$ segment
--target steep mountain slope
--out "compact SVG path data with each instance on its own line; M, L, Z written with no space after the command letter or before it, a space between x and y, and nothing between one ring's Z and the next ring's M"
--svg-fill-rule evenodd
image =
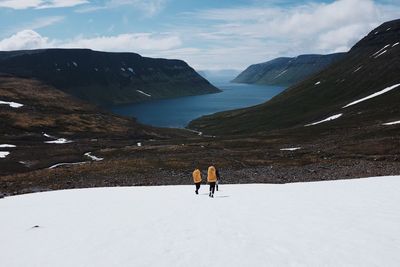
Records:
M17 76L37 79L72 95L95 104L105 105L131 103L155 99L220 92L183 61L179 60L156 59L143 57L134 53L111 53L94 51L86 49L45 49L42 50L0 52L0 72L12 74Z
M280 57L264 63L256 64L250 66L236 77L232 82L241 83L251 83L273 85L289 86L302 81L312 75L324 69L333 63L343 58L344 53L335 53L337 54L323 55L302 55L293 58L287 57Z
M361 129L361 127L379 127L379 134L390 131L386 133L393 136L394 132L390 130L400 126L396 124L382 126L383 123L400 121L400 86L396 87L400 82L400 20L394 20L383 24L371 32L354 46L340 62L335 63L323 71L313 76L301 83L289 88L279 95L264 104L250 108L206 116L192 122L189 127L216 134L249 133L263 132L294 127L314 133L319 130L346 129ZM380 91L385 93L347 107L350 102L362 99ZM331 117L331 121L303 127L305 125L324 120Z

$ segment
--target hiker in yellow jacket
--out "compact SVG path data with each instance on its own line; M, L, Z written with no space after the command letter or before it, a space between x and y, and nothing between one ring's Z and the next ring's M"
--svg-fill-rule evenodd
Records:
M214 166L210 166L208 169L208 173L207 180L210 186L210 190L209 197L214 197L215 186L217 181L217 172L215 167Z
M198 194L198 190L199 190L201 185L202 179L200 170L197 167L193 172L192 177L193 175L193 180L195 184L196 188L195 193Z

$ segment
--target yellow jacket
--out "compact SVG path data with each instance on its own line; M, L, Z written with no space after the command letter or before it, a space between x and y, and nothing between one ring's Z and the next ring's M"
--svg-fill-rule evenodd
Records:
M193 172L193 179L194 183L200 183L202 180L201 173L199 169L195 169Z
M209 182L216 182L217 180L216 170L214 166L210 166L208 169L208 173L207 180Z

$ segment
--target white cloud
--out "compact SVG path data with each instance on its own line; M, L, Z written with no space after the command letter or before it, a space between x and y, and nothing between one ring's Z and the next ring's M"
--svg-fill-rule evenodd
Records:
M52 16L48 17L42 17L33 21L30 23L19 28L25 29L29 29L34 30L44 28L55 24L64 20L66 18L63 16Z
M92 5L80 8L75 11L81 13L94 12L94 11L110 9L117 8L122 6L126 6L134 8L142 12L145 17L151 17L157 14L162 11L165 7L167 0L145 0L147 1L139 0L108 0L102 5Z
M53 0L49 1L43 1L43 3L39 6L37 7L38 9L53 8L69 7L73 7L79 5L89 3L87 0Z
M0 0L0 8L2 7L16 9L23 9L34 8L39 9L52 8L71 7L87 3L89 2L86 0Z
M147 56L183 59L196 68L201 69L242 69L251 64L266 61L279 56L294 56L307 53L328 53L346 51L376 26L386 21L398 18L400 11L400 6L392 4L379 4L371 0L339 0L328 3L321 3L311 2L304 4L294 4L281 8L271 4L263 5L264 1L254 1L254 6L248 6L229 8L200 10L195 12L182 14L175 20L175 25L170 25L166 33L129 33L114 35L90 37L80 36L72 39L62 40L56 40L41 36L37 33L22 31L0 42L0 50L7 50L25 48L60 47L83 47L106 51L120 51L137 52ZM104 6L86 5L81 8L102 9L121 7L135 8L150 16L156 14L162 10L167 0L151 0L147 1L131 0L108 0ZM111 32L118 27L111 25L107 32ZM43 22L37 22L36 26L47 25ZM35 25L31 25L28 29L33 29Z
M221 62L225 62L225 68L244 68L248 65L265 61L280 56L293 56L306 53L330 53L349 50L353 45L375 27L386 21L398 18L400 11L400 6L379 4L371 0L339 0L328 3L321 3L311 2L304 4L291 5L284 8L271 5L261 6L262 1L258 1L258 6L249 6L203 10L183 14L183 19L195 21L195 25L203 25L185 28L177 27L173 29L186 38L182 42L201 43L206 44L207 49L203 49L199 54L184 55L189 62L197 65L201 68L213 68ZM216 52L223 54L225 56L209 55ZM231 51L231 56L224 52Z
M20 9L33 8L38 6L44 1L40 0L0 0L0 7L3 7L15 9Z
M111 36L103 36L90 38L80 37L70 40L51 40L50 38L44 37L32 30L23 30L7 38L0 41L0 50L10 51L9 50L29 49L50 48L54 47L65 48L88 48L96 50L116 52L133 52L144 53L168 50L177 48L182 44L179 36L168 34L131 33Z
M32 30L24 30L15 34L8 38L4 39L0 41L0 50L4 51L13 50L20 50L36 48L36 49L48 47L52 47L53 45L47 37L43 37L36 32Z
M128 51L132 52L155 51L159 51L171 49L175 48L181 45L181 39L177 36L166 34L133 33L129 33L127 34L123 34L112 36L103 36L91 38L84 38L80 37L73 40L62 43L60 43L60 47L71 48L89 48L97 50L108 51Z

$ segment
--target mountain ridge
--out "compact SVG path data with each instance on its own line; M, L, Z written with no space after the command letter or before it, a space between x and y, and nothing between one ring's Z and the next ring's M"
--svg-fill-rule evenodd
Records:
M0 52L0 72L6 73L25 78L34 78L81 99L97 105L111 105L126 104L150 100L221 92L200 75L184 61L175 59L147 58L135 53L104 52L87 49L40 49L38 50L27 50L4 52Z
M219 113L192 121L189 127L203 131L210 134L245 134L292 128L305 130L304 125L322 120L336 114L343 113L342 117L327 124L321 124L312 129L327 130L336 127L352 127L374 123L378 124L391 120L396 120L399 111L398 103L400 94L395 90L369 101L350 107L346 111L342 109L345 105L396 84L400 82L398 75L400 68L400 20L394 20L383 24L370 32L367 36L362 39L347 53L343 59L333 64L326 69L302 82L287 89L264 104L244 109Z
M232 82L239 83L250 83L272 85L289 86L299 82L316 73L322 70L333 63L339 60L343 57L344 53L336 53L327 55L309 54L301 55L294 57L279 57L266 62L251 65L238 75Z

